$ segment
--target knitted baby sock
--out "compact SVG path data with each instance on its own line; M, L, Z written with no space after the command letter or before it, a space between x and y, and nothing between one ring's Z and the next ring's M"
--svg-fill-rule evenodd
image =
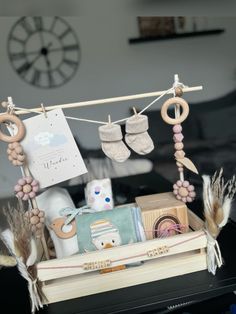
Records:
M135 114L126 121L126 131L125 140L128 145L137 153L141 155L144 155L149 153L154 149L154 145L152 140L148 133L147 132L149 126L148 125L148 120L147 116Z
M99 136L102 142L101 144L103 152L104 152L106 156L115 161L119 162L123 162L128 159L130 155L130 151L129 150L123 142L122 139L122 134L120 125L108 123L107 125L103 125L99 127Z

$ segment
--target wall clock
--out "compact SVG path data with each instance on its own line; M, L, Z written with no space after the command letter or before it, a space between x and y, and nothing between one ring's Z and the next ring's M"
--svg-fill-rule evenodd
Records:
M65 20L60 17L22 17L15 23L10 31L8 39L8 53L10 61L14 69L21 79L34 86L41 88L53 88L61 86L70 80L75 74L78 68L81 53L78 39L75 32L69 24Z

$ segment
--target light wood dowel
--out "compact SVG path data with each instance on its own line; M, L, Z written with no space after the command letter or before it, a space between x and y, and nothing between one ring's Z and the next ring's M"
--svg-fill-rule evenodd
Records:
M58 108L66 109L73 108L74 108L104 104L132 100L159 96L166 92L167 91L158 91L154 92L140 94L132 95L116 97L101 99L87 101L77 102L78 103L65 104L49 106L45 106L44 108L47 112L48 111ZM186 92L199 91L203 89L203 87L201 86L196 86L194 87L186 87L182 89L184 93ZM25 114L29 114L29 111L25 110L14 110L17 115ZM35 112L43 112L43 109L40 105L38 108L33 108L27 110L32 110ZM171 93L170 91L169 94Z

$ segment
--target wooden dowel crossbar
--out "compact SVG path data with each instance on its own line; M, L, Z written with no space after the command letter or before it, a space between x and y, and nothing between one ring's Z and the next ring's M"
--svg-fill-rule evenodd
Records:
M43 112L44 110L49 111L58 108L64 109L75 108L104 104L117 102L126 101L145 98L159 96L166 92L167 91L157 91L155 92L132 95L115 97L95 100L85 101L74 103L68 104L64 104L49 106L45 106L43 110L42 106L41 106L37 108L32 108L27 110L31 110L35 112ZM203 89L203 87L201 86L196 86L194 87L184 87L183 90L184 94L186 92L199 91ZM24 110L15 110L16 115L28 114L31 112ZM170 91L168 94L172 93Z

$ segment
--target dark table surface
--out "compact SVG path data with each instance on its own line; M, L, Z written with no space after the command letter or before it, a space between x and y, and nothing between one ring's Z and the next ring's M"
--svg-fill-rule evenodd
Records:
M40 312L40 314L69 314L84 313L88 314L123 313L157 313L168 306L190 301L196 302L222 295L229 292L236 290L236 253L234 249L234 239L236 239L236 223L230 220L220 233L218 240L221 248L224 264L217 272L215 277L206 270L144 284L107 292L57 303L46 306ZM1 293L1 306L8 309L7 313L19 313L26 314L30 313L30 305L27 287L24 280L18 273L15 267L10 269L3 269L0 271ZM139 181L135 176L129 181L133 187L135 196L154 193L158 190L160 192L170 191L171 185L163 179L155 174L148 179ZM117 187L123 183L121 179L113 183ZM130 196L128 201L132 201L133 195L130 189ZM130 187L127 180L123 187L127 184L126 189ZM193 204L192 207L197 206Z

